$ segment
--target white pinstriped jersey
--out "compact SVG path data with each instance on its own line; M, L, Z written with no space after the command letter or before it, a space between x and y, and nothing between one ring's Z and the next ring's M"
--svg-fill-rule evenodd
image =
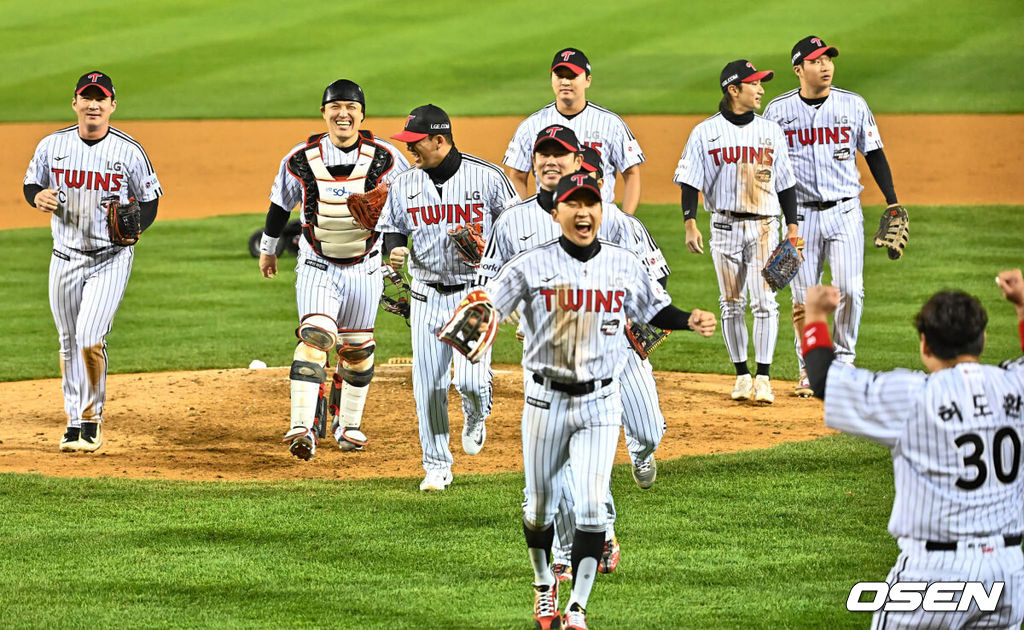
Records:
M697 124L690 135L674 174L674 183L687 184L704 193L704 205L711 212L733 212L775 216L781 213L777 193L794 185L794 178L782 131L777 124L755 114L752 122L738 127L719 113Z
M798 89L791 90L772 100L765 109L763 116L781 125L786 138L793 170L796 177L798 202L833 201L858 196L863 189L856 163L856 151L864 154L883 147L877 125L865 100L859 94L832 87L828 96L818 108L801 101Z
M55 246L85 251L91 251L111 246L103 201L115 197L123 204L133 197L141 202L154 200L163 194L156 174L143 147L129 135L111 126L106 136L91 146L79 137L77 124L47 135L39 142L25 175L24 184L34 184L57 190L59 208L51 214L51 229Z
M562 234L560 225L554 221L550 213L539 205L536 194L525 201L507 209L495 222L477 272L482 278L490 278L495 276L503 264L516 255L531 248L558 238ZM613 204L603 203L602 220L598 230L598 237L621 246L642 256L631 226L623 218L628 216Z
M584 382L597 379L617 378L625 366L627 346L621 339L626 317L639 322L647 322L670 303L671 299L661 286L650 279L636 255L612 243L601 241L601 250L585 263L571 256L554 240L521 253L507 262L485 287L501 319L518 308L531 333L530 343L524 346L523 367L542 376L564 382Z
M668 276L671 272L664 255L640 219L632 215L622 213L631 230L635 243L634 248L629 248L638 254L651 279L656 281Z
M999 534L1018 534L1024 529L1024 473L1021 469L1022 445L1024 438L1024 364L1009 365L1008 369L968 362L930 374L901 370L874 373L835 361L829 368L825 398L825 425L881 443L891 448L894 464L896 494L888 531L894 536L927 540L948 541Z
M476 271L463 260L447 234L448 230L467 223L481 223L484 238L489 239L493 222L504 209L520 200L509 179L499 167L469 154L461 153L462 162L457 172L438 189L427 174L420 168L409 169L394 180L377 226L378 231L399 233L411 236L410 273L414 279L427 283L460 284L472 281Z
M291 210L304 199L302 181L290 173L287 167L288 161L296 152L307 146L305 141L294 146L281 161L278 173L273 182L270 197L271 202L287 210ZM358 142L346 150L337 147L331 142L329 134L324 136L319 143L325 166L347 166L355 164L360 155ZM394 158L394 165L381 179L389 184L402 172L410 168L408 161L400 151L390 143L380 137L374 136L374 142L384 147Z
M550 125L560 124L572 129L580 142L597 150L601 154L604 183L601 193L603 199L613 200L616 174L645 161L645 157L636 139L623 119L613 112L588 101L582 112L571 117L567 117L559 113L554 102L533 113L520 124L509 144L502 163L522 172L533 172L532 164L534 144L538 133Z

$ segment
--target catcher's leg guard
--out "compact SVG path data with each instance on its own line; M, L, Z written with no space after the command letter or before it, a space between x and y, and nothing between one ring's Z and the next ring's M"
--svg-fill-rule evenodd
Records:
M373 360L375 347L375 342L371 332L341 332L338 343L339 365L334 381L335 387L339 392L336 396L336 403L332 411L335 415L335 437L342 450L362 450L368 439L359 429L368 391L374 372Z
M321 385L326 379L325 365L327 360L327 352L334 347L336 339L336 325L332 319L322 315L312 315L304 318L295 334L301 339L296 348L290 374L291 388L291 427L314 427Z

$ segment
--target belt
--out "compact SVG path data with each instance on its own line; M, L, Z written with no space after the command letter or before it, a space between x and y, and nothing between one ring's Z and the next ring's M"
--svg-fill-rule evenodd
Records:
M721 213L726 216L733 219L743 220L764 219L773 218L769 216L753 213L722 211Z
M813 208L817 210L825 210L833 207L840 203L846 202L852 199L850 196L837 201L822 202L818 201L808 202L801 202L799 205Z
M577 383L568 383L550 380L534 373L532 377L535 383L548 387L550 389L564 393L570 396L580 396L585 395L602 388L612 383L613 379L607 378L599 381L595 380Z
M958 547L959 542L944 542L927 540L924 547L928 551L955 551ZM1006 547L1020 546L1024 541L1024 537L1020 533L1015 535L1004 535L1003 539Z
M450 285L446 285L439 283L424 283L429 287L442 294L447 295L461 291L465 289L467 285L466 284Z

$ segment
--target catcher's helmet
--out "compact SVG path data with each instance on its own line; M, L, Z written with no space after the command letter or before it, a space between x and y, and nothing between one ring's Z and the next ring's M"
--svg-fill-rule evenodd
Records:
M362 88L354 82L346 79L339 79L328 85L323 94L322 106L332 101L351 101L360 103L365 116L365 100Z

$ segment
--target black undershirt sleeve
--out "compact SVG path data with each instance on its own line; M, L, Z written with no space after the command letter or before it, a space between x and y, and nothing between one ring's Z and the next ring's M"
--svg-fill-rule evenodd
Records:
M140 223L141 231L143 232L153 224L156 218L159 198L156 198L152 200L139 203L140 209Z
M664 276L660 278L656 281L663 287L661 288L667 289L667 286L668 276Z
M649 323L664 330L691 330L688 323L691 313L683 311L670 304L653 316Z
M895 192L890 168L883 150L879 148L864 155L873 178L884 196L888 205L898 204L898 200Z
M822 346L813 349L804 355L804 359L808 380L813 392L814 396L824 400L828 372L835 355L834 349L826 346Z
M267 236L274 238L279 238L283 232L283 230L287 223L290 215L289 211L276 204L271 203L267 214L264 231Z
M681 190L681 205L684 217L684 220L691 219L696 219L698 202L698 190L687 184L680 184Z
M797 208L795 186L792 186L778 193L778 197L785 220L785 224L797 224Z
M43 186L38 184L23 184L23 193L27 202L33 207L36 207L34 201L35 196L45 188Z
M392 250L397 247L407 247L408 240L408 236L400 233L390 232L383 232L382 255L384 258L388 258Z

